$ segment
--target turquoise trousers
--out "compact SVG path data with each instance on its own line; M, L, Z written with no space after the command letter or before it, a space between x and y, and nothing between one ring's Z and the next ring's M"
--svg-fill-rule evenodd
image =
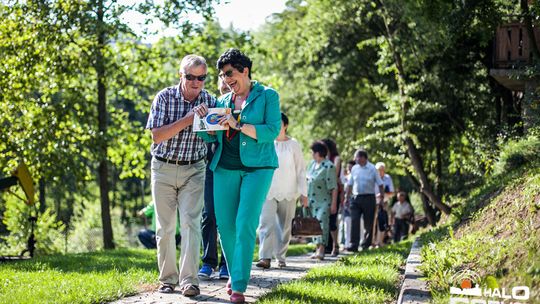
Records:
M214 172L214 186L215 214L221 243L229 270L233 291L245 292L249 281L255 244L256 233L262 208L271 184L274 169L261 169L250 172L239 170L227 170L218 166Z

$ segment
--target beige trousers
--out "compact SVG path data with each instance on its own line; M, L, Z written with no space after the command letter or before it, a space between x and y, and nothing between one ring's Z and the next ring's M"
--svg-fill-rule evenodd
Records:
M260 245L259 252L259 259L271 259L274 255L278 261L285 262L286 255L291 237L291 226L292 220L295 214L296 204L295 205L296 200L286 200L278 201L275 199L270 199L265 202L263 206L260 218L259 231L259 241Z
M198 285L198 270L201 239L201 217L203 205L203 199L205 176L205 162L201 161L190 165L179 165L166 163L153 158L151 164L151 180L152 196L155 203L157 255L159 272L159 282L183 286L187 284ZM179 273L176 263L175 231L178 213L180 217L181 251L179 262L180 266Z

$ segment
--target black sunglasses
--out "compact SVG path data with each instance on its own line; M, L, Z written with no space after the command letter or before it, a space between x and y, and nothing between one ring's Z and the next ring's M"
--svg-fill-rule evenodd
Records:
M189 74L186 74L185 77L187 80L192 81L196 79L199 81L205 81L205 80L207 76L208 75L203 75L197 76Z
M218 76L221 78L230 77L232 77L233 73L233 72L232 68L231 70L228 70L219 74Z

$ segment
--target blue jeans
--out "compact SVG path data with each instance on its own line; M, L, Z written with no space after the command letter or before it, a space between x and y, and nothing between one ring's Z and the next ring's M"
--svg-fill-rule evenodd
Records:
M202 214L202 225L203 255L202 259L203 263L209 265L213 268L216 268L218 264L217 241L217 227L214 206L213 177L213 173L207 166L206 173L204 196L204 208ZM219 265L220 267L227 264L222 250L221 253L221 257Z
M142 229L138 234L138 238L145 248L150 249L156 249L157 247L156 243L155 232L151 230L147 229ZM181 242L181 238L180 234L176 234L175 236L176 246L178 246Z

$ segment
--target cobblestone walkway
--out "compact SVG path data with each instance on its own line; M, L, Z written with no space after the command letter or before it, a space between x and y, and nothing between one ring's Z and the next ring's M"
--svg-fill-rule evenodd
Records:
M245 295L247 303L253 303L261 296L266 293L279 284L300 278L305 275L310 268L325 265L337 261L337 258L328 257L321 261L309 259L309 256L287 257L287 267L282 269L278 268L274 261L271 269L265 270L261 270L253 265L250 282ZM121 299L112 303L119 304L126 304L143 303L147 304L180 303L229 303L229 297L226 292L226 280L220 280L215 277L211 280L206 281L200 280L201 295L190 298L184 297L177 288L173 294L164 294L156 292L157 284L151 288L154 291L145 292L132 296Z

